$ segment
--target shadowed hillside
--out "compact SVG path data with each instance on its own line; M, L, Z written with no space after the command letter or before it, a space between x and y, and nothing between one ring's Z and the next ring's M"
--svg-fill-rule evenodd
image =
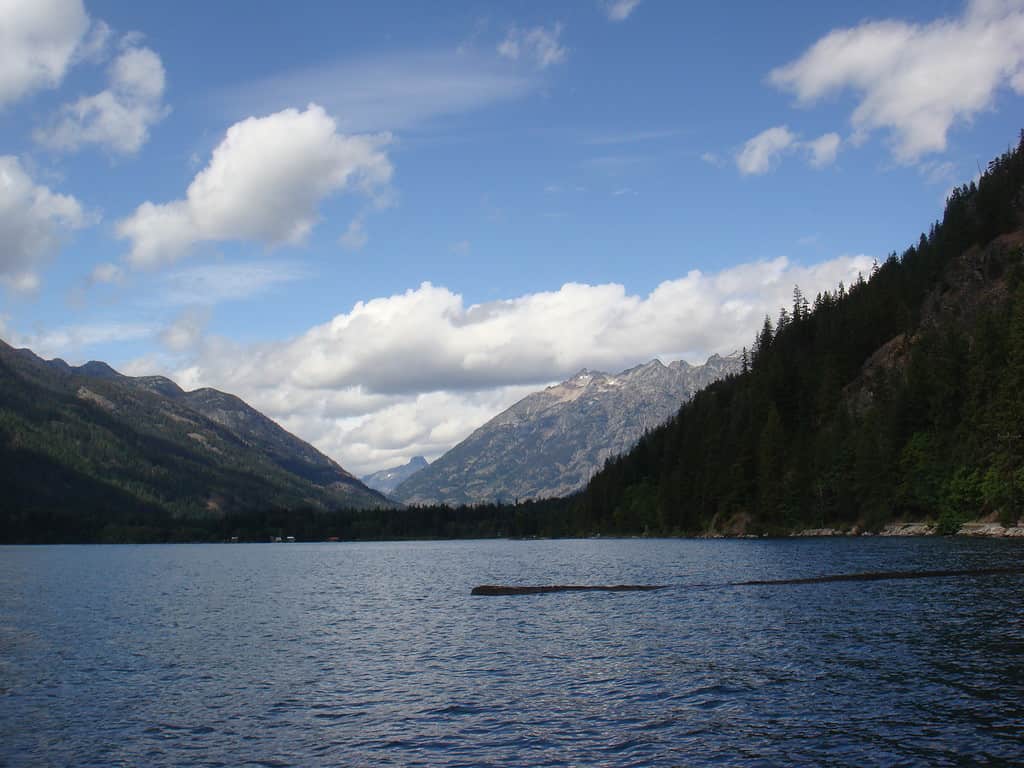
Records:
M165 377L125 377L99 361L75 368L59 360L43 361L28 350L16 350L0 342L0 517L4 541L77 541L160 538L168 526L188 529L192 521L223 516L250 509L382 505L385 500L326 457L235 397L209 389L186 393Z

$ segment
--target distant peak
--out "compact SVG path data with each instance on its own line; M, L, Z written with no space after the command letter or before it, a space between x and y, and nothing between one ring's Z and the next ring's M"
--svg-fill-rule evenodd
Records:
M623 371L617 375L621 376L656 370L660 370L666 367L657 357L645 363L637 365Z

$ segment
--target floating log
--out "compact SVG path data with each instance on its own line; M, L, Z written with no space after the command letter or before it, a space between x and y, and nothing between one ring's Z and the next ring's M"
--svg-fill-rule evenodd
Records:
M534 586L486 585L482 585L473 588L470 594L482 596L498 596L540 594L562 592L597 591L617 592L622 591L651 591L665 588L665 585L556 585Z
M1024 566L1013 566L950 570L870 572L772 580L755 580L710 584L698 584L684 585L690 588L718 588L744 586L802 585L844 582L893 580L992 575L1024 574ZM504 596L589 591L649 591L665 589L670 585L546 585L540 586L483 585L472 588L471 594L481 596Z

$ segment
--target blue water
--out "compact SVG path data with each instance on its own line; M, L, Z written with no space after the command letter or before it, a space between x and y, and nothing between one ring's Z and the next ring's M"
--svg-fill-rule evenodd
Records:
M710 583L876 570L986 567L1024 563L1024 542L938 539L727 541L627 540L0 548L0 765L522 766L1001 765L1024 761L1024 576L997 576L757 587L676 588L654 593L582 593L492 598L468 595L480 583Z

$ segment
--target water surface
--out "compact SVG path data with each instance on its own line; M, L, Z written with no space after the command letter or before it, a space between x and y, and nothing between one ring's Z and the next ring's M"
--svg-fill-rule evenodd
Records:
M422 542L414 543L45 547L0 547L0 765L393 765L397 766L900 765L998 765L1024 761L1024 576L1006 575L887 582L700 588L685 585L868 571L1012 566L1024 563L1024 542L929 538L741 541L641 540ZM485 583L662 583L676 587L650 593L573 593L495 598L469 597L471 587Z

